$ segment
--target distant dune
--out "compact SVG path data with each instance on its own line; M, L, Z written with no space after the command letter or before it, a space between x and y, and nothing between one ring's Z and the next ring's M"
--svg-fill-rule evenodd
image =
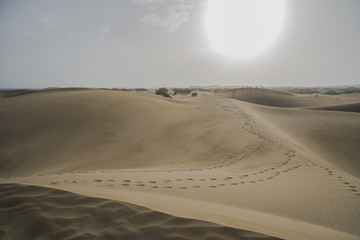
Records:
M212 96L216 98L222 97L231 98L243 101L261 105L279 107L285 107L289 108L300 107L319 107L337 105L342 105L347 104L358 103L360 96L360 94L333 95L309 94L294 94L273 90L258 88L240 88L236 89L229 90Z
M296 95L261 89L238 89L216 94L202 94L197 97L166 98L146 92L102 90L96 89L50 89L0 99L0 184L0 216L5 216L8 221L0 220L0 238L11 239L69 239L111 239L118 237L160 239L237 239L240 235L245 239L268 239L272 236L285 239L360 239L360 166L359 161L360 115L356 110L360 102L360 94L328 96ZM29 223L28 216L36 216L36 221ZM186 220L178 217L205 221Z
M352 104L345 104L341 105L325 106L321 107L311 108L309 109L320 110L337 111L354 112L360 113L360 103L356 103Z

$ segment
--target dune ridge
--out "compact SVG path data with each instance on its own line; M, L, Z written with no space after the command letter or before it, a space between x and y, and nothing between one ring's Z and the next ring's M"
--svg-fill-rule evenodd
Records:
M1 122L0 127L0 162L3 167L0 171L0 183L16 183L46 187L78 193L93 197L99 197L132 203L177 216L205 220L241 229L250 230L286 239L360 239L360 182L357 162L360 122L359 113L339 112L261 106L217 95L207 96L195 99L167 99L147 93L124 92L97 90L85 90L36 94L0 99ZM352 101L354 97L345 96ZM332 136L337 136L335 143Z
M207 222L176 217L131 204L97 198L93 198L58 190L25 185L5 184L0 186L0 239L50 239L54 240L77 239L185 239L207 239L211 238L222 239L278 239L252 232L221 226Z
M320 109L337 106L338 111L356 111L356 106L359 102L359 98L360 94L356 93L355 94L333 95L311 94L296 94L273 90L269 89L259 88L239 88L229 90L210 96L210 98L230 98L240 100L242 101L260 105L277 107L284 108L315 107L319 110ZM339 107L342 105L347 105L350 104L354 104L356 105L345 107Z

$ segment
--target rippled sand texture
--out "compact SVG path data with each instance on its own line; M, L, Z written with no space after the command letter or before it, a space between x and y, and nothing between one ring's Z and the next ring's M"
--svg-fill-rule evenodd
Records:
M256 233L222 226L208 222L180 218L131 204L96 198L92 198L59 190L30 186L11 184L0 185L0 239L47 239L58 240L79 239L185 239L260 239L264 240L277 239Z

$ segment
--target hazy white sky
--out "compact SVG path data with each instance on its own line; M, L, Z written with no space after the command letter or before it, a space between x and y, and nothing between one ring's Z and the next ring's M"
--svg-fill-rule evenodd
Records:
M210 43L205 28L205 17L208 1L204 0L16 0L0 0L0 88L35 88L76 86L97 87L183 87L191 85L255 85L276 86L283 85L310 86L356 84L360 84L360 0L285 0L286 6L285 21L277 38L269 47L257 55L248 58L236 59L214 52L210 47ZM235 21L231 27L237 28Z

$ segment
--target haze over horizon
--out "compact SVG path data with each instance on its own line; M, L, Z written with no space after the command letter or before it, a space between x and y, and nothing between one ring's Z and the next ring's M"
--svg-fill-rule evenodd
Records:
M91 0L66 1L24 0L15 1L3 0L0 5L0 88L35 88L80 86L85 87L149 87L149 88L215 84L225 86L255 85L272 86L323 86L360 84L360 48L358 44L360 40L360 2L356 0L320 0L316 1L304 0L285 1L285 11L284 20L276 39L264 50L253 56L242 58L233 58L214 51L205 28L205 19L209 1L179 0L174 1L160 0L99 1ZM230 29L236 29L239 23L234 21Z

